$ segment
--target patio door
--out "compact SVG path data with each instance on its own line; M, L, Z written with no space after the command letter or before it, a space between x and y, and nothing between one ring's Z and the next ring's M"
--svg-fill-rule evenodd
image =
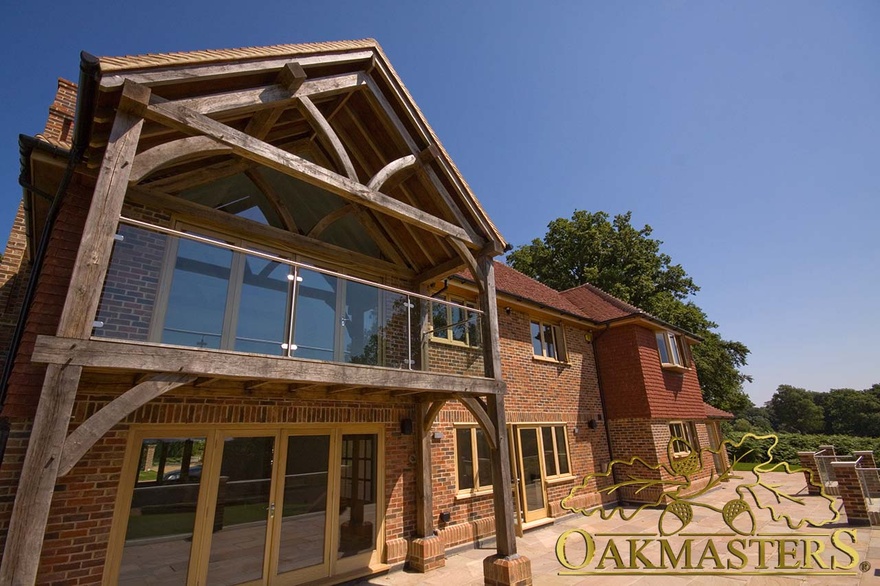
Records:
M525 523L545 518L547 517L546 476L543 467L539 430L537 427L519 427L515 427L515 446L518 482L520 498L519 504L522 512L522 517Z
M294 584L360 571L379 561L380 434L359 428L256 429L220 429L207 432L208 440L195 439L195 460L184 451L194 440L136 438L139 448L136 465L126 468L137 480L127 483L130 507L114 526L128 525L122 550L108 556L111 581L121 584L175 584L220 586ZM184 454L182 462L169 465L155 474L145 475L144 468L157 459L155 444L172 446L160 453Z

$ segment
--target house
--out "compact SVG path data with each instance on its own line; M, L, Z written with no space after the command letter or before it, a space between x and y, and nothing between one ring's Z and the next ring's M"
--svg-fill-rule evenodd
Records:
M670 433L689 440L672 459L712 441L688 345L697 340L589 286L559 293L494 260L507 246L374 40L97 59L83 54L79 83L61 82L43 135L21 138L23 200L0 269L0 343L8 355L2 377L0 519L4 545L0 583L159 584L283 584L342 581L403 565L425 572L443 564L447 549L495 534L495 552L483 564L487 584L530 584L530 562L517 552L516 534L565 513L559 504L584 475L604 470L617 454L664 462ZM577 495L579 506L609 504L620 496L599 491L613 480L598 479Z

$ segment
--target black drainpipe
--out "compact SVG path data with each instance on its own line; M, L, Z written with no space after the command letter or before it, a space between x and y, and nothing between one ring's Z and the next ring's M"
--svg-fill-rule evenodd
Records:
M65 151L45 144L31 137L21 135L19 140L22 163L22 171L18 181L24 189L37 191L30 183L29 173L30 157L34 149L38 148L55 155L68 156L68 162L63 176L53 199L47 217L45 226L35 253L19 319L12 337L9 350L0 381L0 411L4 407L7 396L9 379L14 365L14 360L19 348L50 238L60 208L60 204L72 178L76 166L81 162L90 139L91 123L96 105L97 85L100 69L98 59L83 50L81 56L73 139L70 151ZM8 434L8 422L4 417L0 422L0 465L5 454L5 438Z
M599 394L606 437L609 453L609 459L608 468L611 471L613 482L618 483L617 477L611 464L614 460L614 455L613 451L610 431L609 427L610 423L608 419L605 398L605 392L603 387L596 342L610 328L610 324L605 324L605 328L593 336L591 343L593 350L595 368L599 390Z

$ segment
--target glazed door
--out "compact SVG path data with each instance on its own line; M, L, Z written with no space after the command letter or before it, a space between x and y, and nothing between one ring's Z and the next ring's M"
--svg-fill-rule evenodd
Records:
M539 433L537 428L531 427L517 427L516 432L517 442L517 457L519 484L523 517L526 523L547 517L546 485L542 462Z

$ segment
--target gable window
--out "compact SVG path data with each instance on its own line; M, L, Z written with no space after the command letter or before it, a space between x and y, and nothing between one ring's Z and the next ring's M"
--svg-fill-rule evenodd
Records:
M556 325L536 321L532 321L530 325L531 338L534 356L547 358L561 362L566 361L566 355L564 347L564 341L561 327Z
M682 335L667 331L656 332L656 338L661 365L670 367L689 368L689 357L687 345Z
M692 422L670 422L669 427L671 437L673 441L673 456L678 457L687 456L691 450L699 450L699 444L695 424Z
M483 430L477 427L458 427L455 432L455 447L457 475L457 486L459 492L476 492L492 488L493 477L490 456L490 449Z
M474 304L459 298L445 297L446 301L458 304L464 307L442 303L432 303L432 337L436 340L441 340L473 347L480 346L480 325L477 313L469 311L465 307L475 308Z

